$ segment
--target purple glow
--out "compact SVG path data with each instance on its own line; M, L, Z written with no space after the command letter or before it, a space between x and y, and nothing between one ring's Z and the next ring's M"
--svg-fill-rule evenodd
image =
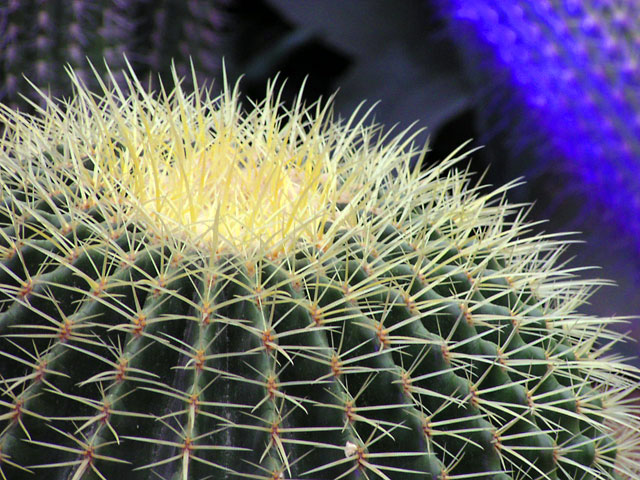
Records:
M570 171L584 191L634 246L636 253L640 254L640 2L618 2L598 0L531 1L513 0L436 0L442 16L448 20L452 35L477 69L496 76L520 105L521 134L541 133L547 140L548 145L564 159L564 170Z

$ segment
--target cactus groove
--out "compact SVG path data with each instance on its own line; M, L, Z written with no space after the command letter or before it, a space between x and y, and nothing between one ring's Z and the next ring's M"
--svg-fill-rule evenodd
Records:
M271 84L265 100L243 111L236 91L228 87L215 99L197 88L188 95L180 88L155 98L127 75L133 93L126 97L115 86L98 97L86 92L75 78L76 94L66 105L50 105L38 118L1 108L0 117L5 124L0 164L0 478L15 480L44 477L51 479L428 479L638 479L639 424L632 401L639 373L609 350L621 337L608 327L621 319L590 318L575 311L603 281L581 279L558 260L566 240L530 232L521 208L503 200L509 185L492 191L470 184L470 173L455 167L466 156L458 150L438 166L408 171L411 159L424 156L404 133L393 138L361 120L334 121L328 105L280 107L277 89Z

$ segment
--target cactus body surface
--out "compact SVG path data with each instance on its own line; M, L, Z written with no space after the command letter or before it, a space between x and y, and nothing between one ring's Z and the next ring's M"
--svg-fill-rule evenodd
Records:
M529 233L521 208L504 202L505 187L490 191L471 184L468 172L454 168L465 156L458 151L441 164L423 172L407 167L426 152L415 149L406 133L393 137L357 119L334 120L329 104L281 106L273 83L264 101L242 109L237 90L226 86L216 99L198 88L152 96L128 74L129 94L107 88L100 97L89 93L74 76L75 94L65 106L51 103L36 117L1 108L4 123L0 167L0 478L18 480L43 476L50 479L433 479L638 479L639 424L630 398L638 383L637 372L608 350L620 338L607 327L618 319L589 318L575 312L598 281L584 281L557 262L566 240Z

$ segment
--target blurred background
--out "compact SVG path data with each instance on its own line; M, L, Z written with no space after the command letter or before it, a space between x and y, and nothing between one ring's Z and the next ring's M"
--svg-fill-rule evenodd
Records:
M613 280L619 287L602 287L582 309L584 314L603 316L640 316L640 2L633 0L259 0L0 0L0 102L28 111L36 108L23 96L39 102L22 74L52 95L62 97L71 91L62 65L71 64L90 86L96 87L86 57L101 71L105 57L117 80L125 53L137 74L151 85L171 84L170 66L173 59L188 88L191 58L201 83L220 85L223 59L231 83L244 74L240 89L250 98L262 98L269 78L287 78L284 100L290 103L306 77L305 98L310 101L336 93L335 110L345 118L365 99L368 105L378 102L373 114L375 121L388 127L421 129L416 141L429 146L428 163L436 163L464 141L473 139L471 146L485 146L471 156L472 170L488 184L501 185L520 176L527 182L509 192L510 202L532 204L530 221L549 220L534 227L535 231L581 233L567 237L581 242L571 246L565 257L569 267L600 266L579 275ZM640 321L632 318L619 329L640 340ZM640 350L632 342L617 346L621 354L634 357Z

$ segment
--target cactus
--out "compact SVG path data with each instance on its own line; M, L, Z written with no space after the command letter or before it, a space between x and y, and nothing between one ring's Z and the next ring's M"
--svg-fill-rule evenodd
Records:
M575 310L602 281L581 279L557 261L568 241L553 236L530 233L522 207L505 202L507 186L490 191L471 183L470 171L455 167L466 157L462 147L442 163L421 171L424 155L406 131L394 137L356 113L345 121L333 119L330 103L280 105L280 90L272 82L263 101L242 109L237 88L226 84L217 98L196 86L189 95L180 86L156 96L144 89L129 69L127 95L112 81L98 98L73 74L74 96L63 106L52 101L36 116L1 108L0 117L5 124L0 162L0 475L4 480L47 479L409 479L639 479L640 422L632 402L639 372L609 351L622 338L608 327L621 319L586 317Z
M24 75L56 97L70 94L64 70L65 65L70 65L79 77L94 89L98 89L94 76L87 67L87 57L104 73L103 56L116 74L115 80L123 84L118 71L125 67L124 54L128 57L140 75L155 71L170 80L170 68L174 59L181 74L186 74L190 57L201 76L217 74L220 64L220 31L224 22L223 1L190 0L186 2L171 0L152 2L148 0L9 0L6 6L0 8L0 100L12 106L24 108L28 106L18 95L28 89Z
M225 21L224 6L229 0L161 0L137 0L140 4L145 17L142 21L150 24L141 30L147 33L139 41L144 47L135 52L143 56L146 68L152 72L159 72L164 82L170 82L172 78L170 68L173 63L180 77L187 81L187 85L191 87L191 64L195 67L200 83L218 73L221 62L220 46L221 36Z
M460 47L472 75L481 78L482 106L478 110L492 136L499 131L499 148L511 152L509 165L504 166L519 175L527 169L530 174L543 172L562 173L568 180L569 191L579 194L584 207L582 215L595 210L597 231L604 222L615 231L616 243L626 248L632 258L640 258L640 185L638 181L640 169L640 41L640 3L631 1L575 0L526 2L434 0L443 18L447 20L451 35ZM532 156L530 165L523 165L522 149Z

